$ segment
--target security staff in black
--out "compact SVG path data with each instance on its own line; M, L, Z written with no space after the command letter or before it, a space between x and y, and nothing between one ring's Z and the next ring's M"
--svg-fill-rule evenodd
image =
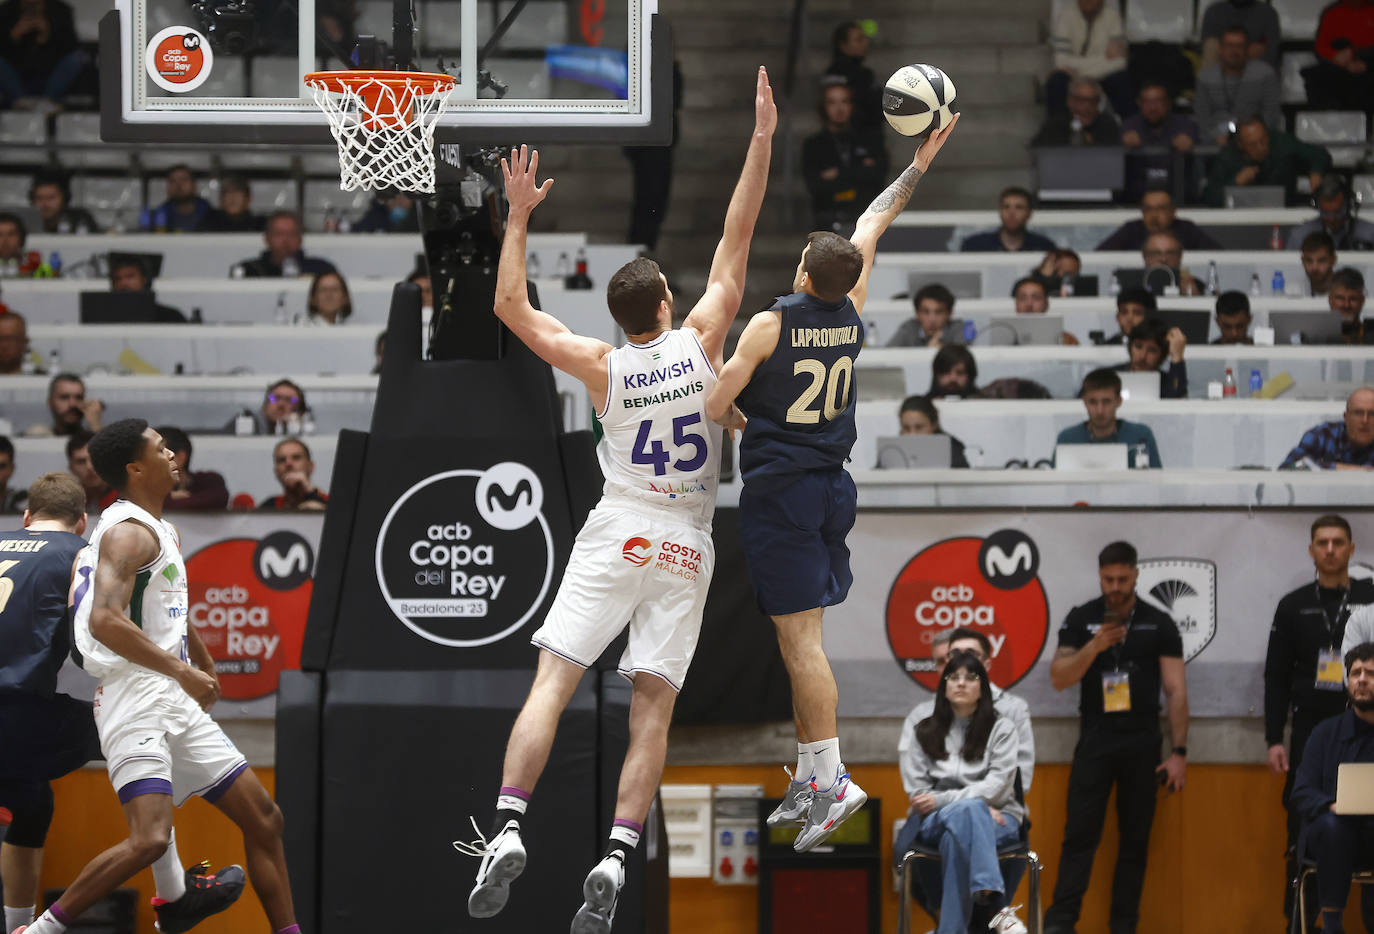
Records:
M1348 572L1354 549L1350 524L1339 515L1323 515L1312 523L1308 550L1316 569L1316 580L1303 585L1284 596L1277 605L1269 636L1264 673L1264 712L1268 765L1274 774L1287 774L1281 799L1288 812L1288 845L1290 849L1284 876L1285 912L1291 919L1295 892L1289 882L1297 875L1291 852L1301 828L1301 814L1288 805L1311 730L1321 721L1341 714L1348 706L1341 649L1347 622L1354 607L1374 602L1374 581L1351 579ZM1288 749L1284 745L1284 730L1292 713L1291 741Z
M1067 934L1075 929L1104 823L1108 798L1115 785L1120 846L1114 874L1110 916L1110 934L1135 934L1158 783L1180 791L1185 778L1188 713L1181 637L1170 615L1136 599L1137 555L1134 547L1123 541L1106 546L1099 555L1100 598L1070 610L1059 633L1059 645L1051 666L1051 681L1057 691L1079 684L1081 729L1069 777L1067 819L1053 902L1045 916L1045 934ZM1161 765L1160 688L1165 694L1173 750Z

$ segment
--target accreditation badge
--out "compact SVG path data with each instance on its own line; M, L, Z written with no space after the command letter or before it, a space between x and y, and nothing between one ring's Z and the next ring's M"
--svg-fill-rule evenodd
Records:
M1103 707L1105 713L1124 712L1130 712L1131 706L1130 685L1128 672L1122 671L1111 671L1102 673Z
M1344 691L1344 667L1338 650L1330 647L1319 651L1316 671L1315 688L1319 690L1336 691Z

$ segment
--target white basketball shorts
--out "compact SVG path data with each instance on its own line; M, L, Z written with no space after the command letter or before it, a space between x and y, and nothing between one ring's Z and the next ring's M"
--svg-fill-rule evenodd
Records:
M532 643L584 668L590 666L629 623L628 644L617 668L630 681L641 672L653 674L680 691L697 645L706 597L714 564L714 549L710 531L697 517L619 497L604 497L588 518L577 537L560 587L543 626L532 635Z
M142 793L170 793L177 807L196 794L213 803L247 767L247 761L219 726L174 681L145 669L129 667L103 679L94 699L95 720L110 779L123 804Z

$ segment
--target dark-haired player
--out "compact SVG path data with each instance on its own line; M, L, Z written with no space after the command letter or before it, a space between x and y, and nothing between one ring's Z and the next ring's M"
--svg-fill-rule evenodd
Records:
M744 487L740 499L742 544L760 607L773 618L792 685L798 740L797 769L782 805L769 817L769 823L803 823L794 848L803 853L821 842L868 798L843 767L836 727L837 688L822 643L823 608L843 602L852 581L846 537L855 519L857 490L843 466L856 439L853 365L863 343L862 311L878 239L908 202L917 184L959 120L955 120L922 143L909 167L863 212L851 241L830 233L812 233L802 254L791 293L751 319L708 401L707 412L714 420L728 417L736 400L748 419L740 449Z
M172 836L173 806L197 794L221 810L242 829L250 877L275 934L298 934L281 841L282 814L231 741L206 713L220 695L211 657L188 620L187 579L175 528L161 518L162 505L176 483L175 459L160 435L141 419L124 419L104 427L88 444L92 464L121 497L105 510L75 564L71 589L76 654L83 668L100 681L95 696L95 720L110 777L130 828L130 837L91 860L56 902L27 929L28 934L59 934L87 909L165 853Z

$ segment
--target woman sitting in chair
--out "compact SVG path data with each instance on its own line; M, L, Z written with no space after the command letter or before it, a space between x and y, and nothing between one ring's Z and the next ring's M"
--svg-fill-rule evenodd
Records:
M988 928L997 934L1026 934L1027 929L1008 905L998 858L998 847L1018 840L1025 809L1015 793L1017 737L1011 720L997 716L986 671L976 655L959 650L951 655L938 684L933 715L916 724L916 745L911 751L915 775L910 820L921 822L915 838L918 844L940 850L940 907L937 934L966 934L975 901L989 906L996 913ZM933 878L926 885L927 894L934 896Z

